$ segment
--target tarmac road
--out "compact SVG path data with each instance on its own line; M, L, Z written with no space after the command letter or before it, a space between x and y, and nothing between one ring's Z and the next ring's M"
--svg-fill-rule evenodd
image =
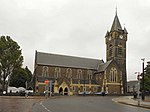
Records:
M142 108L126 105L113 102L112 100L114 97L107 96L105 97L100 96L84 97L79 97L73 96L69 97L65 97L53 99L48 99L35 104L32 111L35 112L150 112L150 110L148 109Z
M112 101L112 99L115 97L107 96L104 97L100 96L90 96L86 97L76 96L68 96L54 97L47 99L44 98L46 97L27 97L29 98L21 97L16 97L10 96L4 97L6 96L0 96L0 112L150 112L150 109L136 107L128 105L120 104ZM118 98L117 96L116 98Z

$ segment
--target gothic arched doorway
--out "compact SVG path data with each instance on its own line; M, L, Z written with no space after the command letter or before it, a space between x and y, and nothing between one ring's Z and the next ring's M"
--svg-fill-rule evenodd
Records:
M59 90L59 94L62 95L63 95L63 90L62 86Z
M68 95L68 89L67 86L64 90L64 95Z

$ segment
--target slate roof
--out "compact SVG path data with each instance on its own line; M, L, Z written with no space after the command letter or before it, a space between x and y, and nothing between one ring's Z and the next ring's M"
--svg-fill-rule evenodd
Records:
M117 31L122 30L122 28L120 22L118 18L117 13L116 14L111 28L111 31Z
M36 52L36 64L46 65L59 66L69 67L78 68L94 69L97 70L99 64L100 65L104 63L103 60L94 59L86 58L72 56L62 55L47 53L40 52Z
M109 65L110 65L113 60L109 60L111 61L107 61L107 62L100 65L99 64L98 71L96 73L102 72L106 70Z

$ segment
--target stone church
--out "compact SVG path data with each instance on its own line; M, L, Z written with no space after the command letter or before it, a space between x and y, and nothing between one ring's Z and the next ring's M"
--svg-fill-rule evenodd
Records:
M34 77L34 88L35 92L43 93L45 91L46 87L45 80L51 81L51 85L52 85L51 89L53 93L58 94L67 95L71 95L78 94L82 92L88 92L92 93L101 92L106 92L109 94L124 94L126 91L126 85L127 81L126 74L126 46L127 36L128 32L127 32L126 28L122 28L118 18L117 12L116 14L110 31L107 31L106 36L105 34L106 50L106 63L102 60L85 58L72 56L63 55L47 53L40 52L36 51L35 56Z

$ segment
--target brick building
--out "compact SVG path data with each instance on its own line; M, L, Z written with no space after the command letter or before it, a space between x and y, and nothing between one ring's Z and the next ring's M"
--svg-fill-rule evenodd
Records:
M127 91L126 90L126 49L127 33L128 35L126 28L122 29L118 17L116 12L116 14L110 31L107 31L105 38L106 42L106 63L102 60L85 58L72 56L61 55L48 53L38 52L36 50L35 56L35 60L34 81L34 90L41 93L45 91L46 86L44 82L46 80L48 80L52 82L52 92L55 93L66 95L70 95L77 94L81 92L96 92L105 91L109 93L107 94L122 94Z

